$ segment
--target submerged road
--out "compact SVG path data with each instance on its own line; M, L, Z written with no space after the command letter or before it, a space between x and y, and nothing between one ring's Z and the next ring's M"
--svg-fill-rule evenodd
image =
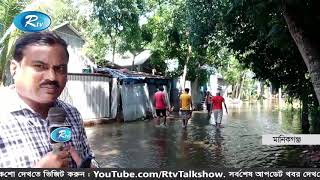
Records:
M301 133L301 124L298 113L287 113L276 110L276 106L266 102L262 103L248 104L229 106L229 115L224 114L223 123L224 128L218 129L213 126L213 116L209 121L206 117L204 112L194 112L194 118L190 120L187 130L182 130L182 121L173 119L169 121L167 127L155 127L152 121L139 121L127 123L117 123L102 125L86 128L89 141L98 161L102 167L143 168L201 168L224 167L244 168L255 167L317 167L317 164L308 160L309 153L305 147L297 146L267 146L261 144L261 135L266 134L295 133L297 134Z

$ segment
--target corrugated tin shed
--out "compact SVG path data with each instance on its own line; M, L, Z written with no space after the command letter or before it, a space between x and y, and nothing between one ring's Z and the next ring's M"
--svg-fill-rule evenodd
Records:
M98 68L94 70L98 73L108 74L115 78L119 79L120 81L120 83L154 83L155 81L159 82L156 84L167 84L169 79L159 75L154 75L142 72L138 72L125 70L114 69L108 68Z

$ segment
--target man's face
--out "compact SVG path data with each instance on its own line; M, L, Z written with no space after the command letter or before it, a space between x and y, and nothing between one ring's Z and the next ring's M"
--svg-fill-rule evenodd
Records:
M63 90L66 84L67 80L67 65L68 61L63 47L59 44L55 44L51 46L47 45L29 45L24 49L23 54L23 58L20 63L13 60L11 66L11 70L14 74L15 86L18 93L22 98L32 103L45 104L49 104L54 102L59 96Z

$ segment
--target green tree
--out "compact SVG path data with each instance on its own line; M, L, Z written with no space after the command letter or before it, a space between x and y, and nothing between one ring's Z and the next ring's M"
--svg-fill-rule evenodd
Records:
M110 38L110 42L112 51L112 63L114 60L115 54L119 48L118 43L124 39L128 40L129 45L127 46L128 50L134 51L140 49L136 46L141 46L140 39L136 37L141 37L140 34L133 36L134 30L139 30L138 26L140 16L143 11L144 7L144 1L142 0L126 1L128 0L97 0L91 1L94 6L94 11L93 16L97 18L104 34Z
M12 26L13 21L14 17L24 9L27 4L29 4L29 1L7 0L3 0L1 1L0 2L0 22L1 26L0 33L0 79L1 83L5 81L4 77L5 79L4 73L10 59L13 45L16 40L21 32L15 30L14 26Z
M318 42L317 27L313 27L317 22L317 12L316 8L319 1L296 1L292 0L274 1L256 1L253 3L248 0L233 0L230 4L224 23L228 37L232 37L232 42L229 43L229 47L237 52L240 60L252 68L259 78L268 79L276 84L280 84L285 86L289 94L300 99L308 99L314 104L313 98L318 96L318 73L320 69L318 68L319 56L314 52L318 45L314 42ZM306 78L305 74L309 74L310 78ZM313 90L309 87L313 85ZM299 41L295 38L301 38ZM309 54L306 58L306 53ZM314 97L310 99L309 96Z
M71 0L56 0L52 6L52 9L46 12L50 15L51 19L52 17L53 22L52 26L56 26L67 21L73 25L80 33L86 41L83 50L88 57L97 64L101 66L105 66L106 64L105 59L105 55L109 47L110 39L106 36L104 34L98 20L94 18L92 14L93 12L93 7L89 0L81 0L77 1ZM70 14L75 14L71 17Z
M320 103L320 41L319 43L320 38L319 33L320 27L316 25L320 22L319 16L320 16L318 8L320 4L319 5L319 1L313 0L302 1L292 0L281 0L281 9L290 33L301 54L305 64L306 64L310 77L312 83L319 103Z
M227 84L232 86L232 93L231 98L235 98L240 99L241 95L242 89L244 86L244 82L246 79L246 75L248 71L247 72L244 66L239 63L237 59L233 56L229 54L225 59L221 59L221 61L226 61L227 64L222 66L218 66L218 71L221 72L224 79Z
M152 35L148 28L146 28L146 25L141 25L140 22L140 18L144 15L147 10L147 9L146 5L144 1L140 0L135 2L137 4L131 4L130 9L130 14L126 19L127 23L123 26L123 30L121 34L120 32L120 36L121 42L120 40L119 48L120 52L124 52L128 51L132 53L133 54L132 69L133 71L134 69L135 57L145 49L148 43L152 42Z
M155 3L157 7L155 11L155 15L149 20L148 25L151 29L154 35L151 45L153 51L159 61L162 62L167 59L179 59L179 69L171 75L178 76L182 75L184 79L192 80L194 94L201 94L194 90L198 90L200 85L204 85L207 81L210 74L207 71L203 66L214 66L218 67L226 64L221 64L221 58L217 55L223 48L223 36L222 31L216 28L219 24L222 18L219 8L226 2L218 1L206 1L184 0L178 1L158 1L160 4ZM194 96L195 102L199 101L201 98Z
M187 35L187 31L185 17L185 5L184 0L172 1L174 0L150 0L148 1L150 9L152 9L153 14L148 20L146 27L152 35L152 42L148 46L152 51L151 63L155 66L156 70L165 74L166 66L165 61L171 59L178 59L179 63L179 66L177 70L167 75L172 77L176 77L180 76L183 72L183 68L186 63L186 58L188 54Z
M317 54L312 54L310 44L309 45L310 49L305 49L297 48L297 41L293 32L299 27L304 33L308 32L311 34L301 34L298 36L304 40L308 41L309 35L312 34L314 29L310 29L312 24L317 24L314 17L307 18L315 14L314 8L316 4L312 1L258 1L240 0L239 1L233 0L224 10L226 16L224 20L224 29L227 35L231 40L227 42L229 48L233 49L236 53L238 59L248 67L250 67L256 75L258 79L269 80L274 86L278 87L283 86L289 96L298 98L302 101L303 107L303 123L309 121L307 117L309 106L317 107L319 102L316 97L318 81L314 78L317 77L318 65ZM297 9L297 13L291 12L290 16L297 18L289 20L286 14L289 9L300 5L301 9ZM309 52L310 57L306 58L303 53ZM303 25L300 18L308 19ZM300 46L309 42L301 42ZM300 22L299 25L289 24ZM316 34L313 39L319 39ZM310 58L313 59L313 63L310 63ZM296 15L302 15L298 19ZM301 14L303 11L305 14Z

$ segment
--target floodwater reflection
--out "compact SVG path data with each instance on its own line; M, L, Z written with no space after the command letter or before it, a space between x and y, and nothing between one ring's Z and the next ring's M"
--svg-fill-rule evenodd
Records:
M156 168L160 167L171 168L200 168L223 167L248 168L251 167L316 167L317 165L306 159L306 148L302 146L267 146L261 144L261 135L266 134L295 133L301 133L301 124L298 115L291 113L279 112L269 103L257 103L255 104L245 104L233 106L229 105L229 114L223 116L223 122L224 128L218 129L213 126L213 118L208 120L203 112L198 112L189 123L187 130L182 129L182 122L178 120L171 120L166 127L155 127L152 121L139 121L121 124L116 123L86 128L89 141L98 160L102 167L145 168Z

